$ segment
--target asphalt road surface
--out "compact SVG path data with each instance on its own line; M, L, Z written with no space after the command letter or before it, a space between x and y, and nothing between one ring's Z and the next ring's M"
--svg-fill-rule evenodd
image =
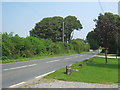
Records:
M92 57L98 53L99 52L92 52L90 53L82 54L78 54L66 56L55 57L43 59L34 60L28 61L18 62L14 63L2 64L2 88L9 88L9 87L11 88L17 85L22 84L29 80L33 79L49 72L56 70L71 64L82 61L91 57Z

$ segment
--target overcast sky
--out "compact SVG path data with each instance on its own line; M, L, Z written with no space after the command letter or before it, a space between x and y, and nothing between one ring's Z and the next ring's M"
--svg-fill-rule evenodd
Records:
M80 38L85 39L88 32L89 32L94 29L95 24L93 20L98 17L99 13L102 13L102 11L100 7L100 3L98 2L4 2L3 1L1 5L0 3L0 8L2 4L2 27L3 32L14 32L15 34L19 34L19 36L24 37L29 36L29 31L36 25L34 24L38 22L41 20L46 17L58 16L65 17L69 15L76 16L80 21L83 27L84 28L79 31L75 31L74 34L74 38ZM101 2L101 5L105 13L106 12L113 12L111 13L117 14L118 12L118 3L116 2Z

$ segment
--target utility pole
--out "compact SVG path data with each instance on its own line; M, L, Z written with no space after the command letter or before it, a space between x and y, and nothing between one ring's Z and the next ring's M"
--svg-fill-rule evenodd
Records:
M62 34L62 40L64 44L64 23L63 21L63 25Z

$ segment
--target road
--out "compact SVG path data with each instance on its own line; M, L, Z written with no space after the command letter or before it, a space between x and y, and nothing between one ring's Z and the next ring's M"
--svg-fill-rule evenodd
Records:
M91 57L92 57L98 53L99 52L92 52L90 53L82 54L78 54L66 56L55 57L43 59L34 60L28 61L18 62L14 63L2 64L2 88L6 88L13 87L16 85L22 84L29 80L33 79L39 76L47 73L61 68L74 63L82 61Z

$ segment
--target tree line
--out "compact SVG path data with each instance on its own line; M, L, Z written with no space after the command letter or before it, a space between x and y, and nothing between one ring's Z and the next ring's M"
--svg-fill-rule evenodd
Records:
M26 37L26 38L21 37L20 38L18 34L14 35L11 33L3 33L2 36L2 60L9 59L25 58L30 57L37 55L41 56L46 55L65 54L63 53L79 53L84 51L88 51L89 49L89 45L84 42L86 41L79 39L71 40L71 43L55 42L51 41L53 40L39 38L31 36Z

